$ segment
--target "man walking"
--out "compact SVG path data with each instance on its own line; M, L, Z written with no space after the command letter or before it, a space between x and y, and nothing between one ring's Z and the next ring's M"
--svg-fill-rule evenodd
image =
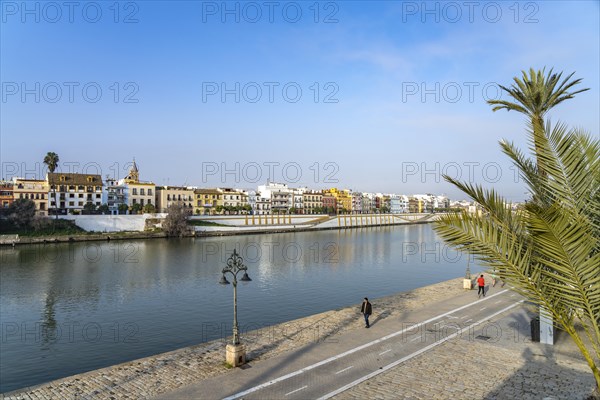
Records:
M484 276L482 273L478 279L477 278L478 288L478 298L480 298L482 294L484 298L485 296L485 283Z
M370 327L369 321L368 319L372 312L372 307L367 297L365 297L361 307L361 313L363 313L366 325L365 324L366 329Z

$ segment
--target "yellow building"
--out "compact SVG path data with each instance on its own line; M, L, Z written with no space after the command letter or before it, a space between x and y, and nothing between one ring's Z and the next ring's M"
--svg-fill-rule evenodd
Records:
M28 179L13 177L13 200L24 199L32 200L35 204L36 215L44 216L48 215L48 204L49 186L46 180L40 180Z
M328 194L332 196L336 199L337 211L339 213L344 211L347 212L351 212L352 208L352 198L351 191L347 189L341 190L335 188L331 188L323 191L323 195Z
M139 180L139 171L134 158L133 164L127 176L118 183L125 187L124 193L126 202L130 209L136 204L140 204L143 207L148 204L156 205L155 194L156 189L154 182L143 182Z
M323 212L323 193L320 191L307 191L302 194L303 198L304 212L306 214L316 214L318 210L319 212Z
M409 199L409 212L414 213L419 213L423 212L424 208L424 203L422 199L417 197L411 196Z
M223 197L223 193L216 189L195 189L194 192L194 214L203 215L212 215L216 214L216 207L224 205Z
M166 213L169 206L174 205L180 205L187 209L191 212L194 207L195 194L193 189L189 189L184 187L162 186L156 186L156 206L157 212Z

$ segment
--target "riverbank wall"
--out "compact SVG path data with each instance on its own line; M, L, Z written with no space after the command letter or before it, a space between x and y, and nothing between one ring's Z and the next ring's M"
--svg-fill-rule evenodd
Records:
M322 230L350 229L400 225L430 223L438 219L442 214L357 214L355 215L316 215L312 216L276 215L208 216L196 216L190 217L190 221L199 221L207 223L207 225L194 226L184 237L202 237L295 232ZM40 244L91 241L129 240L163 238L169 237L160 230L161 222L167 214L119 215L118 216L100 215L68 216L64 218L72 221L89 233L76 235L30 236L6 235L0 235L0 245Z

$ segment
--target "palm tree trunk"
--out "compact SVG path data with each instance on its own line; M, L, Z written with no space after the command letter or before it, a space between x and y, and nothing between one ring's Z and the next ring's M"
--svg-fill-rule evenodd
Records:
M532 115L532 126L534 134L534 144L536 156L537 167L540 178L544 179L548 176L543 163L539 157L540 151L538 140L537 138L541 138L545 135L544 126L544 122L542 117L537 115Z
M583 341L573 326L567 326L564 324L562 324L563 327L571 337L582 354L591 369L595 379L596 383L596 390L595 388L596 396L600 393L600 370L596 364L593 356L591 355Z

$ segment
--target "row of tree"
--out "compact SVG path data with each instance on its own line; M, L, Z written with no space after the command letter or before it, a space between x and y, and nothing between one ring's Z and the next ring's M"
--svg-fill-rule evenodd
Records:
M117 208L118 213L121 214L132 213L130 214L149 213L155 213L157 208L152 204L147 204L143 206L139 203L135 203L131 207L126 204L119 204ZM110 210L108 205L104 204L97 206L90 202L89 202L84 205L83 210L83 214L109 214Z

